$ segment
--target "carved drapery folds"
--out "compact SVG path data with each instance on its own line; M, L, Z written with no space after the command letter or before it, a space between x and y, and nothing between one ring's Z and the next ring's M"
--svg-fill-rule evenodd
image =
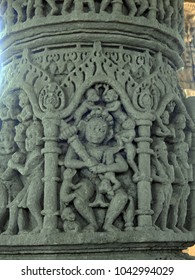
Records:
M2 90L0 108L1 129L0 134L0 155L1 159L0 180L0 220L1 238L12 235L52 234L67 235L73 241L71 234L79 240L79 236L93 233L100 237L102 233L108 234L107 241L112 240L110 233L117 238L123 238L127 243L136 232L148 233L152 231L165 240L185 239L191 241L193 227L188 217L192 211L190 196L193 179L193 163L189 157L189 151L193 146L192 136L195 126L184 104L184 96L177 79L175 60L178 54L174 44L163 46L163 51L159 51L159 45L155 44L154 48L150 49L147 40L143 37L139 39L139 47L128 44L106 42L105 39L88 41L75 38L72 43L63 42L63 36L57 44L45 44L36 36L37 44L32 47L18 38L18 44L12 46L11 39L15 27L19 32L25 22L29 22L41 18L49 21L58 17L71 21L75 15L82 16L82 13L92 16L101 14L105 18L116 14L130 19L140 17L140 21L144 20L155 22L157 26L164 25L172 31L182 32L183 16L182 1L34 1L1 1L1 13L9 38L3 40L4 47L1 78ZM142 45L145 39L147 47ZM9 51L13 47L13 54ZM170 54L174 53L172 60Z

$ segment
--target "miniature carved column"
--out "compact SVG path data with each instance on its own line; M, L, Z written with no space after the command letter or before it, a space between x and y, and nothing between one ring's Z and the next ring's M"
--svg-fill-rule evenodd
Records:
M190 162L193 166L193 181L190 185L191 190L189 200L190 208L189 212L190 217L189 219L191 223L190 224L190 230L195 231L195 202L194 204L195 198L195 129L192 133L192 145L189 153L190 155ZM195 96L191 96L186 99L185 103L190 114L194 122L195 120Z
M194 18L195 10L195 4L191 1L185 1L184 5L185 17L185 26L186 32L185 37L186 49L184 55L184 60L185 66L183 70L181 71L180 76L181 84L188 98L186 99L185 103L194 122L195 120L195 90L195 16ZM191 225L190 229L195 231L195 206L194 202L195 198L195 145L195 130L192 133L192 145L189 153L190 155L190 162L193 166L193 181L190 185L191 191L189 199L190 203L190 216L189 220L191 221Z
M42 152L44 155L45 160L44 163L44 208L42 212L44 216L44 220L42 232L52 232L57 230L57 216L59 213L57 212L58 206L58 200L57 187L60 180L58 176L58 157L61 151L58 146L59 134L60 118L57 111L64 107L65 103L64 94L60 87L54 82L49 82L41 91L39 97L39 103L40 107L44 112L44 116L42 117L42 121L44 129L44 136L45 146Z
M180 79L182 88L184 89L187 96L191 96L195 95L195 16L194 18L195 12L195 2L189 1L185 1L184 5L185 17L185 41L186 47L185 51L183 55L184 63L184 69L181 70L183 71L180 71Z
M45 158L44 165L45 174L44 179L44 210L41 212L44 216L44 220L42 232L51 232L57 230L57 214L58 216L57 207L57 185L59 181L58 174L58 157L60 153L60 150L58 146L59 127L60 123L56 118L45 116L42 121L44 128L45 138L44 136L45 146L42 152Z
M152 151L150 148L150 145L152 141L151 136L151 131L152 121L150 120L141 120L137 121L138 128L138 132L139 136L136 140L137 144L138 142L138 147L137 151L138 155L139 168L141 175L142 179L138 182L137 186L138 204L138 209L136 212L138 216L138 229L142 229L142 227L146 227L148 228L152 227L152 219L151 214L152 216L153 212L151 209L151 198L152 200L151 191L151 175L150 158Z

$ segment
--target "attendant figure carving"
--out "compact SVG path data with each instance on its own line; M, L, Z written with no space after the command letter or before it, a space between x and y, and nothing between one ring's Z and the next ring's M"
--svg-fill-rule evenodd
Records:
M73 5L74 3L74 10L81 13L84 12L84 5L87 5L90 12L95 12L95 7L94 0L68 0L64 1L62 9L62 14L67 14L67 13L71 8Z
M116 136L117 141L120 148L121 147L125 151L127 159L127 161L130 167L133 171L134 173L133 177L134 181L137 181L139 178L140 173L138 169L136 162L135 164L136 148L134 143L133 145L133 140L134 140L136 135L135 130L135 122L133 119L129 118L127 118L122 124L122 129Z
M15 151L16 147L15 148L14 137L14 133L12 130L8 130L2 129L0 133L0 158L1 162L0 167L0 232L2 231L5 225L6 220L7 208L9 201L14 194L12 196L12 191L15 187L14 185L18 186L18 182L17 178L14 177L13 174L6 172L8 163Z
M22 109L22 111L17 115L17 119L21 122L27 127L29 126L33 118L33 114L32 107L28 98L27 94L25 92L21 91L19 95L19 105Z
M173 166L169 164L168 159L168 154L167 147L164 141L160 139L156 139L153 144L154 154L152 161L152 174L153 182L152 187L153 205L153 209L154 213L152 219L154 227L157 229L161 228L163 231L167 230L167 224L168 212L171 200L172 192L172 184L174 180L174 170Z
M43 157L41 153L43 132L43 129L41 125L38 121L34 121L28 128L26 132L25 148L27 152L26 160L24 164L14 162L12 158L8 163L8 167L18 171L23 177L24 183L24 187L21 191L12 202L12 206L9 210L13 210L10 214L10 218L9 222L12 225L17 223L18 210L22 208L26 209L27 208L35 220L36 226L33 230L34 233L38 233L42 229L42 225L43 219L41 213L42 209L43 189L43 184L42 180L44 176L43 171ZM9 228L9 223L7 228Z
M100 108L96 104L100 99L96 90L96 89L91 88L87 90L86 94L86 98L74 113L75 125L79 125L78 124L83 116L86 112L93 109Z
M122 123L126 120L127 116L123 111L121 107L121 102L117 99L119 99L119 97L116 91L112 89L108 89L110 90L105 90L103 94L102 98L106 105L105 106L105 111L109 112L115 119L117 122Z
M136 15L137 16L143 16L146 11L149 7L149 5L148 0L135 0L135 3L138 8L136 9L138 9Z

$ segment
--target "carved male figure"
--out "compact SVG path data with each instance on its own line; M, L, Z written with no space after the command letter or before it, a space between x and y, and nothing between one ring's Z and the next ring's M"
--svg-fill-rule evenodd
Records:
M110 90L104 92L102 97L103 101L107 104L104 106L106 106L105 110L114 116L115 120L119 122L119 123L123 123L126 120L127 116L122 110L121 106L121 102L118 99L119 97L117 93L114 89L110 89Z
M11 168L8 163L8 166L4 173L3 172L2 178L8 182L10 182L9 188L8 191L8 203L7 207L9 210L9 220L7 229L3 233L3 235L9 235L16 234L17 232L17 220L18 222L19 220L18 225L20 231L22 228L20 221L21 221L22 217L21 218L22 213L18 211L17 207L15 205L15 201L19 196L20 193L23 192L23 184L22 179L20 175L17 171ZM24 164L26 159L26 155L20 151L16 151L12 156L10 160L14 163L17 164Z
M24 15L23 8L27 6L28 0L14 0L12 4L13 9L16 11L17 15L17 22L22 22L24 19Z
M135 16L136 12L137 12L136 1L137 0L124 0L124 5L125 3L129 10L129 16ZM108 6L114 2L113 0L103 0L101 4L100 11L105 11L108 7Z
M86 100L82 102L82 103L79 107L75 112L74 114L75 124L76 125L78 124L82 117L88 110L91 110L99 107L94 103L99 102L100 98L98 95L96 90L92 88L90 89L88 89L86 93Z
M172 184L174 180L174 171L173 166L169 164L168 159L168 153L166 145L164 141L160 139L156 139L153 144L154 150L154 156L152 162L152 173L153 183L152 187L153 203L153 209L154 213L152 219L154 226L158 229L156 222L160 219L159 223L157 223L161 225L159 227L163 230L167 230L167 219L172 193Z
M156 116L156 120L157 124L154 128L153 132L155 135L160 137L164 139L167 137L175 137L175 131L174 127L170 124L170 114L168 110L165 110L161 116Z
M38 121L34 121L28 128L26 132L25 148L27 152L27 157L24 164L15 163L12 159L8 162L8 166L13 169L18 171L25 179L25 188L18 195L13 202L15 209L20 208L28 208L31 214L34 218L37 224L37 225L33 230L34 233L40 232L42 228L42 217L41 213L42 207L43 185L42 179L44 175L43 172L43 157L41 153L43 132L43 129L41 125ZM10 212L10 221L13 221L13 217L12 217ZM15 215L13 210L13 216Z
M8 162L12 156L15 151L14 135L13 131L6 130L6 132L3 128L0 133L0 158L1 162L0 167L0 232L2 231L5 224L5 221L7 209L7 205L9 201L9 191L11 186L14 181L14 177L12 176L8 178L8 176L5 176L5 170L6 172Z
M122 124L122 129L116 136L117 141L119 146L123 148L126 154L128 164L133 171L134 172L134 176L133 177L135 181L137 180L139 175L139 171L136 162L135 164L136 149L135 145L132 143L135 138L136 134L135 133L135 122L133 119L129 118L127 118Z
M175 178L175 179L173 183L173 191L171 200L170 205L169 213L168 226L176 232L187 231L184 227L186 217L187 213L187 199L189 195L190 191L189 182L189 175L190 167L188 164L188 155L189 149L188 144L184 142L185 143L178 143L174 145L172 149L174 150L169 153L170 162L174 166Z
M0 115L2 120L16 120L17 118L18 112L19 114L19 109L17 107L17 95L13 94L10 94L2 97L2 103L6 106L3 109L3 110Z
M149 7L149 5L148 0L135 0L136 7L137 6L139 7L137 8L138 10L136 14L136 16L142 16L144 13Z
M74 4L74 10L78 12L83 12L84 10L83 11L84 7L84 4L87 4L89 8L90 12L95 12L95 7L94 0L65 0L63 4L62 10L62 14L66 14L69 9L70 9L73 4Z
M33 18L32 17L32 12L34 8L36 9L38 7L42 7L42 0L27 0L27 19ZM55 2L57 1L54 0L46 0L46 1L51 8L50 15L54 15L58 14L58 7L57 7ZM36 15L36 10L35 13Z
M164 2L165 16L164 20L165 24L169 27L171 27L171 22L174 11L173 7L171 5L170 0L165 0Z
M85 138L83 142L83 148L87 152L88 156L88 160L83 161L81 153L77 152L74 147L70 145L65 158L65 166L79 170L80 170L80 174L92 182L94 188L96 186L96 202L101 201L101 199L98 187L101 183L101 176L108 172L114 172L114 173L127 171L128 167L125 161L122 156L118 153L115 155L113 164L107 165L102 162L104 153L109 147L108 145L104 144L109 130L109 125L100 112L93 112L88 116L88 120L86 124ZM122 211L126 204L128 199L125 192L122 188L119 188L110 202L107 212L104 225L104 230L116 230L113 224L114 221ZM80 208L80 214L85 218L85 212ZM91 225L94 225L94 220L91 220ZM77 192L81 189L79 189L74 192ZM100 205L98 202L96 206ZM86 184L86 188L88 187Z
M176 186L175 184L173 195L174 193L172 204L172 208L170 214L170 219L169 223L171 227L172 228L177 232L180 230L184 232L186 232L185 226L185 222L187 213L187 200L190 193L190 188L189 184L190 178L190 167L188 163L188 159L189 147L187 143L183 142L181 143L176 143L174 146L174 151L175 157L174 162L174 166L177 173L179 172L175 182Z
M23 125L28 125L26 126L30 125L30 122L33 118L33 114L32 107L29 101L27 94L25 92L21 91L19 95L19 105L22 109L22 110L18 115L17 117L19 121L23 123Z

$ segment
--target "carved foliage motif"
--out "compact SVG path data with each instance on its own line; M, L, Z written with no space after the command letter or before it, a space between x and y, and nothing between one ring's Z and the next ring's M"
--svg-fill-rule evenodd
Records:
M149 164L151 152L151 185L152 199L150 204L153 211L152 220L154 228L163 230L172 229L177 232L186 231L187 200L190 192L189 185L192 177L188 154L191 143L190 138L191 121L182 104L180 92L174 70L160 53L152 55L147 51L139 52L116 48L103 47L98 41L92 48L79 45L74 50L48 49L29 53L26 49L21 58L4 65L4 88L1 100L1 110L0 155L2 159L0 184L1 200L0 226L2 234L35 233L42 231L47 221L47 228L52 228L54 223L49 223L52 217L58 220L57 227L60 231L69 232L109 231L114 232L131 230L138 225L137 217L140 213L138 199L137 185L146 180L145 171L140 169L141 154L144 154L145 166ZM151 134L143 136L141 127L147 119L152 126ZM10 70L16 64L16 75L12 78ZM148 142L152 142L153 137L152 150L148 148ZM45 69L41 69L44 60ZM7 212L10 216L6 222ZM18 179L13 181L13 176Z

